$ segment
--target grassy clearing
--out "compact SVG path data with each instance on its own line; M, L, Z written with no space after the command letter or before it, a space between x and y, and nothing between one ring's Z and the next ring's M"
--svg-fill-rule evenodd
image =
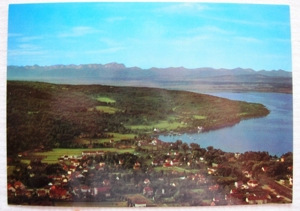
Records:
M92 111L94 108L98 111L101 111L105 113L113 114L117 112L118 111L120 110L112 107L106 106L97 106L93 108L89 108L88 111Z
M43 161L41 162L52 163L57 163L59 158L64 155L75 156L73 155L80 156L82 153L82 151L95 151L100 150L105 152L109 152L126 153L124 152L134 153L134 149L131 148L127 149L123 149L107 148L103 148L85 149L72 149L56 148L51 151L45 152L39 152L33 153L33 156L45 156L45 158L41 160ZM30 163L30 160L22 159L22 162L25 163Z
M115 103L116 101L110 98L106 97L98 97L95 99L101 102L110 103Z
M238 116L245 116L249 114L250 113L244 112L243 113L239 113Z
M126 134L114 133L110 133L109 134L114 136L111 138L82 138L78 138L74 140L75 143L84 144L89 144L90 142L95 143L101 143L110 142L110 140L114 140L115 142L126 139L134 139L136 136L136 134Z
M162 121L157 122L159 123L155 123L147 125L133 125L129 126L131 129L136 130L142 129L151 130L154 128L156 128L162 130L173 130L178 128L179 127L185 127L187 126L178 122L171 122L164 120Z
M155 167L155 170L158 171L162 170L167 171L172 171L176 170L175 171L183 173L185 171L187 173L198 173L199 171L199 169L186 169L182 167L174 166L168 167L158 166L160 167Z
M203 120L201 119L206 119L207 117L206 116L194 115L194 117L193 115L194 119Z

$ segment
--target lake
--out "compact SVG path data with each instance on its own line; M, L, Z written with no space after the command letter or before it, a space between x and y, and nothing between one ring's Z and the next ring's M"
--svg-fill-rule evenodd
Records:
M210 146L228 152L240 152L242 153L246 151L267 151L271 155L275 155L280 156L285 153L293 151L293 97L291 94L273 93L259 93L255 92L245 93L222 93L204 93L233 100L239 100L249 102L262 103L270 110L270 114L268 116L254 119L244 120L234 126L208 132L193 134L184 134L180 136L162 136L158 137L163 141L168 142L174 142L179 139L187 143L198 143L203 148Z

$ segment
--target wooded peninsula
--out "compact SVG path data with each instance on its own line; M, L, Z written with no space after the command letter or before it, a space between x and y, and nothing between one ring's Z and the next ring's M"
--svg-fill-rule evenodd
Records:
M19 152L40 147L46 150L57 148L79 148L83 146L74 140L79 137L103 138L112 133L117 134L134 134L138 136L150 136L154 134L191 133L199 131L203 132L233 125L245 119L262 117L269 114L269 110L262 104L235 101L203 94L183 91L141 87L129 87L93 85L74 85L54 84L38 82L7 81L7 153L12 156Z

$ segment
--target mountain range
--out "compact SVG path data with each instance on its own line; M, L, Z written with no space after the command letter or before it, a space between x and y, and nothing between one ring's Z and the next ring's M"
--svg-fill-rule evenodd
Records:
M55 83L84 84L128 85L133 86L145 86L165 88L172 88L184 86L188 89L187 86L204 85L229 85L261 84L265 86L268 84L279 84L291 89L292 83L292 73L284 70L273 70L269 71L263 70L258 71L248 68L247 69L243 68L225 69L226 68L217 69L206 67L190 69L183 67L158 68L154 67L149 69L144 69L137 67L127 67L123 64L112 62L114 63L103 64L63 65L41 66L36 65L30 66L7 66L7 80L27 80L48 82Z

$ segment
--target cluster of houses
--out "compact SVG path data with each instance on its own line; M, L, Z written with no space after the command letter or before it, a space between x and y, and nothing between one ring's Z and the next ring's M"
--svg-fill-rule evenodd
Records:
M110 179L104 179L92 185L87 185L78 181L83 181L87 178L89 179L96 178L98 172L105 172L106 168L108 164L104 162L97 162L94 158L92 163L88 163L91 157L104 156L105 152L101 150L85 150L78 156L64 155L58 158L58 163L66 173L61 175L50 175L48 178L50 182L44 188L29 189L20 181L15 181L8 184L8 197L25 196L28 198L36 197L40 198L47 197L54 200L71 201L75 199L93 199L108 198L112 196L112 185ZM230 204L263 204L268 202L271 198L267 191L261 189L257 180L253 179L252 171L242 171L242 173L248 180L246 183L239 181L234 182L234 188L230 190L230 194L217 194L213 196L211 205ZM195 181L195 185L204 186L210 192L218 193L220 189L220 185L211 183L208 179L207 175L218 176L218 170L224 166L213 162L209 167L202 156L197 160L191 160L186 156L179 160L179 151L172 151L167 153L167 158L163 160L153 160L151 164L153 168L160 166L167 168L177 166L179 167L184 165L191 166L193 162L202 163L204 168L202 170L206 169L206 172L184 174L173 171L172 174L177 175L179 180L184 179ZM143 181L141 194L147 198L151 198L155 195L155 191L151 185L151 181L147 178ZM132 167L135 171L141 169L142 164L137 160ZM28 165L27 169L31 172L37 168L44 168L43 164L39 167ZM152 140L150 144L154 146L158 144L160 140ZM122 166L124 163L124 159L120 159L116 165ZM179 185L177 182L173 182L168 185L175 187ZM138 145L143 146L147 142L139 140ZM237 152L233 159L237 159L241 156ZM288 176L291 185L293 181L293 176ZM161 189L161 194L165 195L165 189ZM267 167L262 167L263 172L267 171ZM77 180L76 184L68 185ZM34 172L28 176L34 177ZM119 180L118 175L114 179ZM157 178L157 180L163 180L163 178ZM21 154L20 156L25 156L25 154ZM285 162L281 160L279 162Z

